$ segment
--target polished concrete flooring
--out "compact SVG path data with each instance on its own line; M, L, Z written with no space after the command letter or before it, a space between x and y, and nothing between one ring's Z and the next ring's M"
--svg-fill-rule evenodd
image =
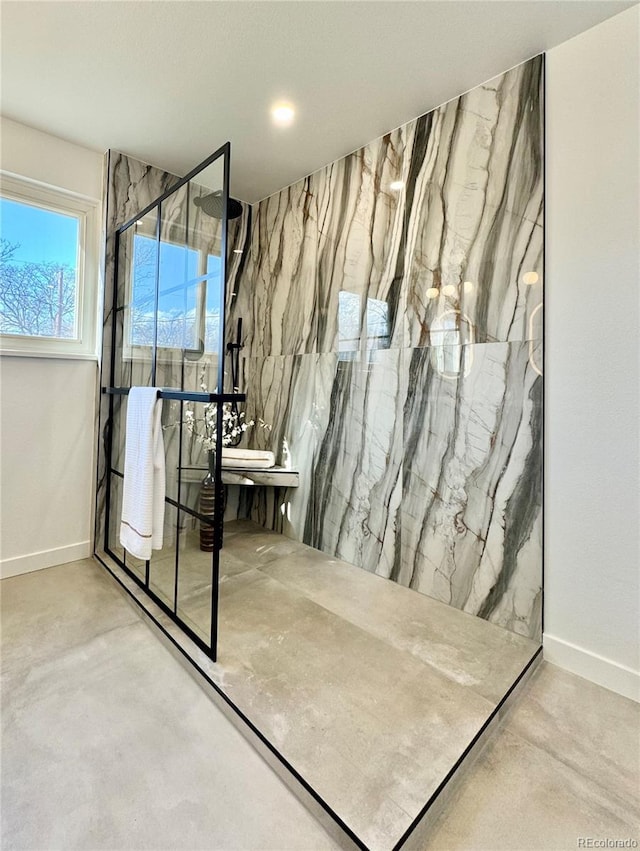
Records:
M104 569L94 561L82 561L2 581L2 703L1 822L2 848L41 851L48 849L132 849L283 849L283 844L297 851L335 848L325 832L189 676L124 598Z
M320 849L337 847L211 702L120 593L103 569L92 562L80 562L2 581L2 847L19 849L247 849ZM534 676L463 780L425 845L425 851L500 849L568 849L577 847L578 837L638 839L638 742L640 707L636 704L545 664Z
M390 851L403 836L494 711L500 701L538 649L536 643L244 520L227 524L221 563L218 658L216 665L205 659L198 662L224 693L367 847L375 851ZM211 604L211 556L199 550L197 532L181 536L178 582L178 611L203 636L209 631ZM172 602L175 586L175 553L169 546L150 561L150 583L158 595Z

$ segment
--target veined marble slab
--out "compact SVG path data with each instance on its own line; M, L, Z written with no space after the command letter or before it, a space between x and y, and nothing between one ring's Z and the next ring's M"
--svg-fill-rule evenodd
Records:
M369 351L349 360L337 359L330 399L325 402L331 414L313 469L313 484L307 509L304 542L347 561L385 576L390 576L395 556L396 518L401 498L403 374L400 365L402 353L399 349Z
M331 353L248 361L250 410L266 411L273 426L272 432L253 432L254 448L271 448L282 463L281 447L286 445L289 459L300 474L299 490L266 489L253 495L252 519L327 553L532 638L539 639L541 607L541 379L531 359L528 341L372 352L357 360L343 361Z
M272 426L270 431L254 429L249 438L251 448L272 449L279 464L290 463L299 473L299 488L295 491L272 489L255 493L252 509L253 520L347 561L388 576L392 570L395 554L396 525L395 518L401 495L402 410L404 395L401 349L371 350L346 359L336 353L247 360L248 415L253 418L259 412Z
M541 577L542 379L531 366L527 342L414 349L407 367L409 391L404 410L404 447L401 555L392 578L421 592L533 638L541 638Z
M303 485L295 493L282 489L254 493L250 517L266 526L529 637L540 639L541 575L541 433L543 192L542 57L536 57L430 112L256 205L252 242L253 280L240 282L250 318L245 378L252 417L262 416L274 426L271 434L252 434L249 445L277 452L287 443ZM256 289L252 300L246 296L250 284Z
M322 211L318 247L317 301L318 323L317 352L337 351L344 352L401 346L402 342L403 295L402 291L405 203L404 187L410 170L414 125L410 124L397 129L311 176L311 189Z
M530 318L542 300L543 192L542 56L534 58L416 120L412 158L415 166L407 191L412 197L407 207L406 292L406 342L412 346L445 344L440 335L447 330L446 313L472 328L472 342L515 341L528 339L535 332Z
M472 342L515 341L538 337L531 316L542 301L543 197L542 57L536 57L384 136L257 204L252 238L251 297L247 299L248 281L241 282L250 357L260 357L405 346L439 345L448 326L446 317L452 313L473 330Z

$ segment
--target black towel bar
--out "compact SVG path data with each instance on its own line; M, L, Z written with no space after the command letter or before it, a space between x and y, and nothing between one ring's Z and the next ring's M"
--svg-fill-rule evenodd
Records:
M222 393L222 394L180 390L164 388L158 391L158 397L164 399L205 403L220 402L224 403L229 402L242 402L246 401L246 394L242 393ZM109 395L128 395L131 387L103 387L102 392Z

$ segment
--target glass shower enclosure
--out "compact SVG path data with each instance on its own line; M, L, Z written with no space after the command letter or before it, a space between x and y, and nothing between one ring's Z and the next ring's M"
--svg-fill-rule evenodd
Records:
M104 549L149 596L215 661L217 649L219 558L222 545L224 500L221 466L223 414L245 398L241 393L224 393L225 305L229 168L230 143L226 144L139 214L116 231L110 386L102 388L109 398L109 430L106 449L107 479ZM128 392L132 386L159 387L165 450L166 486L163 545L146 563L134 557L121 546L119 538L124 472L125 430Z

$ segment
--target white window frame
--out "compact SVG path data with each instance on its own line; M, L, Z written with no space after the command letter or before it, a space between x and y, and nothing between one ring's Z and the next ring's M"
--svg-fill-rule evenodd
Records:
M73 339L0 333L0 355L88 359L97 359L97 314L100 200L95 199L5 172L0 170L0 196L5 199L24 203L50 211L74 216L78 221L78 237L79 245L77 275L77 338Z

